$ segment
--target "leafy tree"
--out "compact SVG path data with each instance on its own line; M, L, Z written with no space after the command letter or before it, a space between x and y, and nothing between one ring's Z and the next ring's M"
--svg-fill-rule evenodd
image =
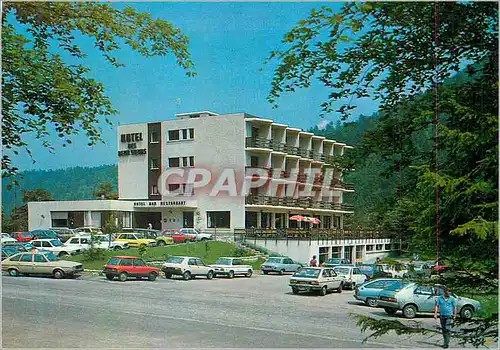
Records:
M93 193L94 196L99 199L118 199L118 195L114 190L114 186L110 183L100 183L98 187Z
M99 124L102 120L111 125L111 117L117 113L106 94L103 84L90 77L91 70L82 63L87 54L79 47L77 39L86 37L93 41L96 49L114 68L124 65L116 59L116 52L124 45L146 57L174 55L178 65L185 69L188 76L194 76L193 65L187 47L189 39L168 21L153 18L148 14L138 12L131 7L119 10L107 4L90 2L10 2L4 4L2 16L2 129L2 144L7 153L3 155L2 162L3 177L15 174L19 170L12 164L9 152L16 154L23 148L31 156L25 137L28 133L34 134L51 152L55 146L48 139L53 132L63 141L63 147L71 143L71 137L82 131L87 135L89 146L102 141ZM65 61L64 56L69 56L80 63L70 64Z
M286 33L282 41L286 49L272 52L268 61L278 62L268 100L277 107L276 102L281 94L310 86L315 78L330 90L328 97L321 106L324 113L333 111L334 106L339 106L338 111L345 119L355 107L354 100L368 97L380 101L383 111L441 82L452 74L461 70L463 63L476 62L486 59L495 61L498 50L498 5L491 2L373 2L367 3L351 2L344 5L340 12L335 12L331 7L324 6L319 10L313 10L308 18L300 21L292 30ZM470 64L468 69L475 69Z

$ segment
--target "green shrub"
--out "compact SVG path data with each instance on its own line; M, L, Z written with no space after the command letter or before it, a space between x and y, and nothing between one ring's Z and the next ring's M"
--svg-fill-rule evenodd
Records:
M105 249L97 248L91 248L89 249L84 251L83 256L83 260L87 262L97 260L101 260L105 258Z
M144 257L147 252L148 252L148 248L145 244L141 244L138 248L138 252L141 257Z

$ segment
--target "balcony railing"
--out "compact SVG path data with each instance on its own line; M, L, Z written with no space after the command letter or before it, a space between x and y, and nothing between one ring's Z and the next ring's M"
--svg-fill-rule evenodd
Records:
M398 234L394 232L383 232L376 230L352 230L333 228L283 228L279 229L263 228L248 228L244 229L234 229L235 239L240 240L244 240L249 238L256 239L320 239L375 239L394 239L398 238Z
M283 143L275 141L271 141L271 147L274 151L281 152L285 152L285 146L287 146Z
M272 141L268 139L260 137L247 137L246 140L246 147L259 148L271 149L272 147Z
M245 168L246 172L248 169L261 169L266 170L269 178L273 176L272 175L273 169L265 167L257 166L246 166ZM257 177L257 175L253 175L252 177Z
M310 158L310 151L304 148L299 148L298 151L298 155L302 157L303 158Z
M314 160L324 162L326 157L324 154L320 153L316 153L311 151L311 155L310 158L312 158Z
M299 148L294 146L289 145L285 145L284 148L284 150L287 154L299 156Z
M332 202L323 201L319 201L311 199L303 198L279 197L274 197L262 195L250 195L246 197L245 204L252 205L259 205L280 206L300 208L307 209L305 208L319 209L336 210L349 211L353 211L354 207L351 205Z

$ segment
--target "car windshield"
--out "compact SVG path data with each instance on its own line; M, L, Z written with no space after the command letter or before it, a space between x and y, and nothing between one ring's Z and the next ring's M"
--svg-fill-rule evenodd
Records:
M326 263L331 264L341 264L342 260L343 259L328 259L326 262Z
M135 237L138 239L142 239L146 238L144 234L135 234Z
M109 241L109 237L107 236L98 236L94 238L94 241L108 242Z
M363 266L359 266L359 269L362 271L368 271L373 270L373 266L369 265L361 265Z
M339 267L335 268L334 270L337 274L344 275L349 275L350 273L350 269L348 268L337 268Z
M110 265L119 265L120 259L121 258L117 258L113 257L114 258L110 258L107 264Z
M282 259L280 258L271 258L267 260L266 263L281 263Z
M294 274L294 277L300 277L313 278L317 278L319 274L320 270L318 269L304 268Z
M62 246L62 243L58 240L52 240L50 241L52 245L53 246L55 247Z
M230 259L224 258L220 258L216 260L216 264L225 265L232 265L232 260Z
M184 258L180 257L172 257L167 260L167 263L170 263L179 264L183 262Z
M50 261L57 261L60 259L57 256L52 253L46 253L48 254L44 254L46 258Z

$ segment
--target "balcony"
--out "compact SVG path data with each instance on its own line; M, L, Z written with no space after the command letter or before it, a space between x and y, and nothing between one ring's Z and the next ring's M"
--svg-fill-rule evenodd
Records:
M289 178L291 174L290 170L283 170L282 172L281 170L280 177L281 178Z
M307 174L298 174L297 177L297 182L304 183L306 183L307 179Z
M299 156L299 148L294 146L284 144L284 150L287 154Z
M304 148L298 148L298 154L296 154L303 158L310 158L310 151Z
M280 152L285 152L286 145L283 143L275 141L271 141L271 147L273 151Z
M326 156L322 153L316 153L311 151L311 153L310 158L311 158L316 161L324 162L326 158Z
M289 197L274 197L262 195L248 195L245 200L245 204L252 205L257 205L278 206L299 208L306 209L310 208L314 209L353 211L354 207L348 204L343 204L331 202L321 201L317 201L312 199L304 198L305 199L299 198L297 199Z
M246 174L249 169L261 169L266 170L269 178L273 176L272 175L273 170L274 169L265 167L257 166L246 166L245 168ZM258 175L254 174L253 173L252 178L258 178Z
M268 139L260 137L247 137L245 146L248 148L256 148L271 149L272 143L272 141Z
M305 239L311 240L316 239L320 240L327 239L333 239L337 240L348 239L379 239L390 240L399 239L398 233L394 232L383 232L376 230L355 230L331 228L290 228L274 229L252 228L245 229L234 229L235 240L244 240L248 238L257 239L281 239L285 240L294 239L298 240ZM386 241L380 244L388 244Z
M330 186L332 188L340 188L346 190L354 191L355 189L354 184L352 183L346 183L338 179L332 179Z

